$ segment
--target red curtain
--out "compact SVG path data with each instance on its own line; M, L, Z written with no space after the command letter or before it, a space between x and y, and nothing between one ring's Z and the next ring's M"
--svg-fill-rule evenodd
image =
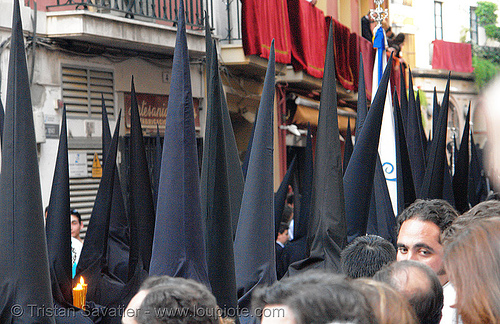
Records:
M363 57L365 83L367 98L369 100L371 100L372 92L373 68L374 67L375 53L372 42L369 41L362 37L358 36L358 39L360 51Z
M275 39L275 54L276 62L287 64L291 63L291 39L290 26L288 16L287 0L241 0L242 4L242 20L243 46L245 55L258 55L264 58L268 59L272 40Z
M305 70L310 75L317 78L323 78L324 63L326 51L327 39L327 34L325 34L325 18L323 12L315 7L309 2L305 0L288 0L288 10L292 42L292 64L295 70Z
M472 60L472 53L471 44L446 42L441 40L433 40L434 47L433 51L432 64L432 69L441 69L459 72L473 73Z
M334 49L336 65L336 75L337 79L342 85L345 89L353 91L355 90L355 75L352 70L350 62L351 57L350 50L351 52L350 37L351 33L348 27L343 25L335 19L332 19L333 28L334 36Z

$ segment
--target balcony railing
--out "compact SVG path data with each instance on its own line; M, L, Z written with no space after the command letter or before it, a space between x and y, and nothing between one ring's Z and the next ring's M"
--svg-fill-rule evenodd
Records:
M219 35L222 43L232 43L240 41L242 37L241 22L241 0L205 0L206 6L210 20L210 25L214 28L217 35Z
M180 0L55 0L55 4L46 6L48 11L55 11L73 9L91 10L91 11L117 14L132 19L139 18L153 19L168 22L174 24L177 22L179 3ZM184 0L186 15L186 25L194 29L203 28L203 0Z

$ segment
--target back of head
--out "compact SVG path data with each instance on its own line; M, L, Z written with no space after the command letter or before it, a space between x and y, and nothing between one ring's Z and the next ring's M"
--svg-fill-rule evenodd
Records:
M367 235L358 237L351 242L341 253L341 268L344 274L351 278L371 277L383 266L396 260L397 252L393 245L385 239L376 235Z
M275 305L284 304L287 299L301 290L303 290L307 287L325 284L333 281L344 280L344 276L332 273L310 270L294 276L284 278L270 286L257 288L252 295L252 306L254 310L262 310L268 305Z
M393 263L382 268L373 278L379 281L386 282L407 298L421 324L436 324L440 322L442 315L442 311L444 299L443 294L443 289L437 276L433 270L423 263L411 260L406 260Z
M435 224L439 227L441 233L450 226L453 221L458 217L458 213L446 200L436 199L426 200L418 199L404 210L396 219L397 227L397 234L401 226L404 221L414 218L423 221L429 221Z
M468 211L456 218L448 228L442 233L441 238L443 245L448 244L452 241L458 232L467 227L472 223L478 220L494 217L500 217L500 201L496 200L490 200L479 203Z
M456 237L445 247L445 257L444 264L457 293L456 305L459 313L464 323L500 323L500 317L500 217L493 217L474 221L467 227L456 233Z
M325 284L317 284L308 289L298 291L285 301L285 305L293 310L297 324L307 324L312 323L319 324L337 322L344 323L346 322L360 324L366 324L377 323L372 310L364 295L352 286L348 281L343 279Z
M292 310L297 324L316 323L350 322L358 324L368 324L375 323L371 309L363 295L358 291L341 275L313 270L305 272L295 276L285 278L268 287L257 288L252 296L252 307L262 315L265 307L271 305L280 305Z
M365 278L361 278L352 281L353 286L363 294L370 305L379 324L417 324L418 322L413 309L406 298L402 296L399 292L386 283Z
M205 286L193 280L181 278L172 278L171 283L163 283L150 289L143 301L137 315L137 323L142 324L157 324L164 323L172 324L191 323L214 324L218 323L218 319L216 299Z

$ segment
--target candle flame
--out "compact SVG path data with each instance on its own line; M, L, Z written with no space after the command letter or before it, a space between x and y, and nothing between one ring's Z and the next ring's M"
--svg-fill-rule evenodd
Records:
M75 288L75 290L83 290L83 288L81 284L79 282Z
M85 283L83 278L81 275L80 280L80 284L83 286Z

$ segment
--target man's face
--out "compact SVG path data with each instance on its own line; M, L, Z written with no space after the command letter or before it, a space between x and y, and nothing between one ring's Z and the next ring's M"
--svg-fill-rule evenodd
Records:
M80 239L80 232L83 227L83 224L79 222L78 217L74 215L71 215L71 236L75 238Z
M286 244L284 243L288 242L289 238L289 231L288 229L283 232L284 233L278 234L278 236L277 240L283 244Z
M440 230L437 225L430 221L423 221L416 219L410 219L403 222L400 229L397 242L398 249L397 254L397 261L408 260L413 260L421 262L429 266L437 275L442 285L449 280L444 270L443 261L443 247L439 241L440 235Z

